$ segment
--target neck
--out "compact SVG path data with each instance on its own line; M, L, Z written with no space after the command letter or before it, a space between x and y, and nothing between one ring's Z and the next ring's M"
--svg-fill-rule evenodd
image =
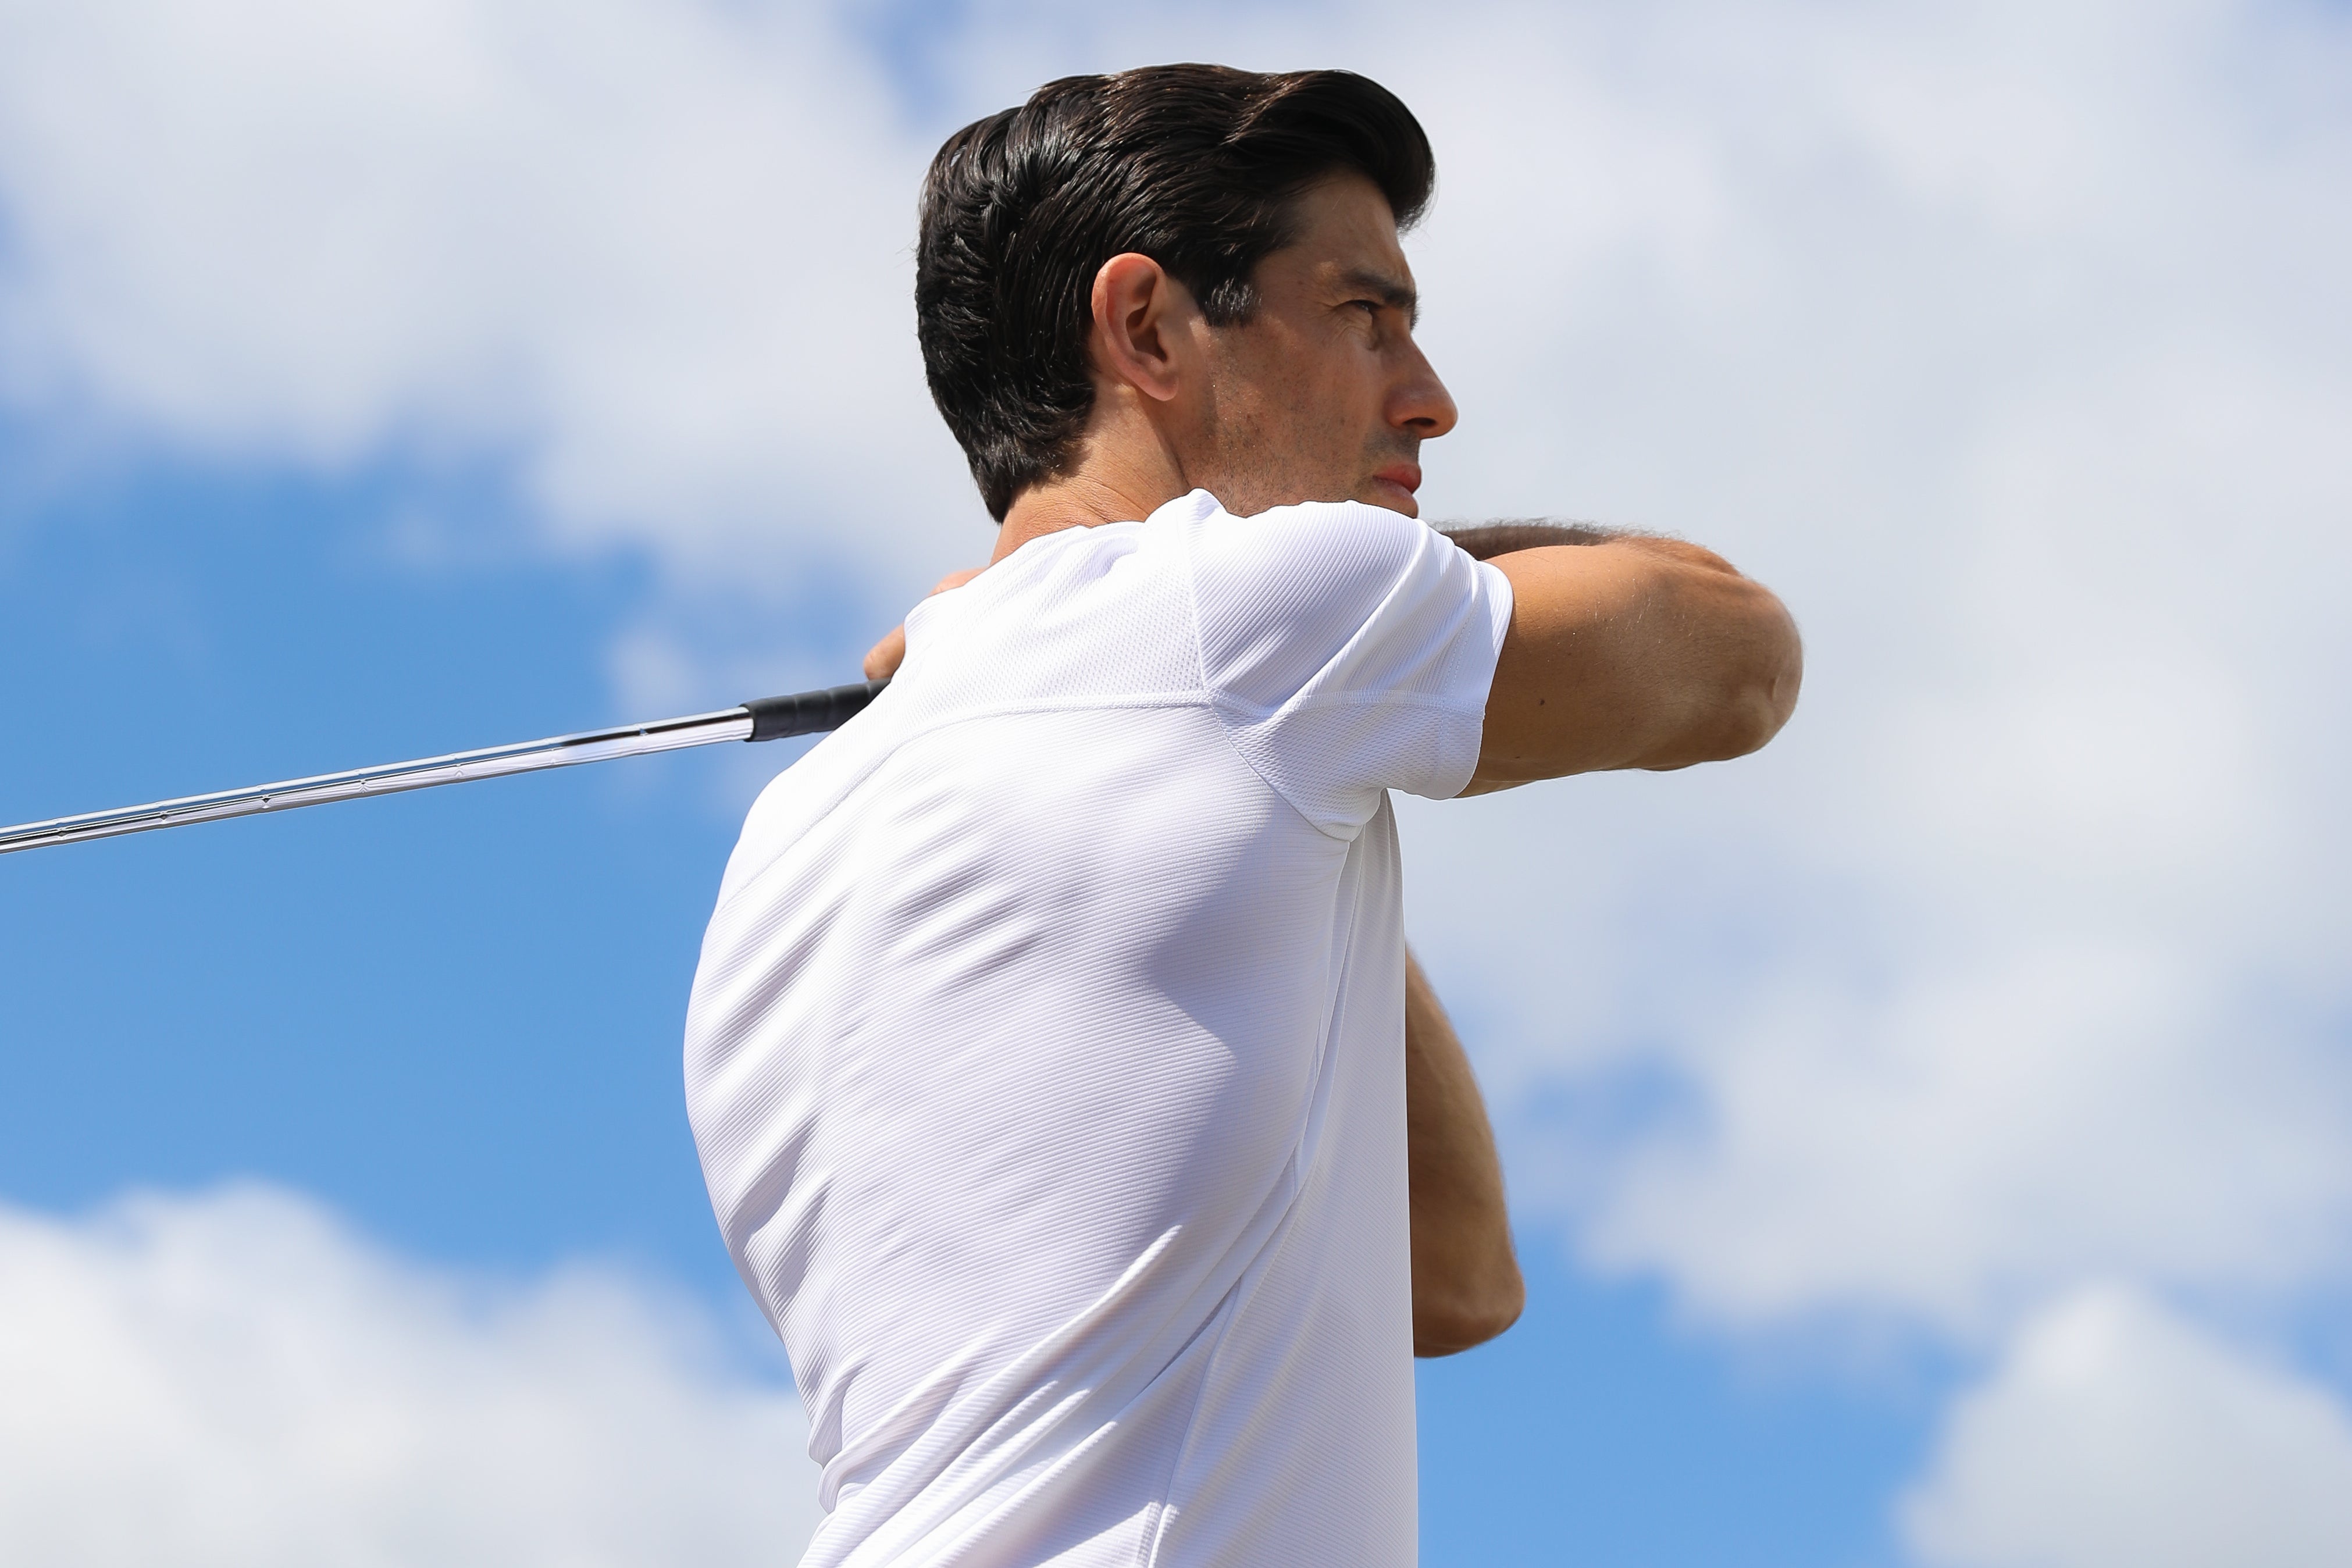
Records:
M991 563L1008 556L1029 541L1065 529L1139 520L1193 488L1174 453L1150 430L1140 439L1118 440L1098 432L1089 440L1075 473L1029 488L1016 496L1004 519Z

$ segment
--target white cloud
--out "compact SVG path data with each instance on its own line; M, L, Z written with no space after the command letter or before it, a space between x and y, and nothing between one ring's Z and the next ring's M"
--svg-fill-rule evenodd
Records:
M512 462L546 536L570 548L654 541L668 567L693 581L749 583L759 571L861 561L894 582L893 554L910 553L909 583L984 536L984 520L924 394L913 344L908 216L922 153L902 130L875 66L815 8L762 16L737 6L635 0L298 4L289 0L107 0L65 7L0 3L1 389L18 409L215 458L349 467L394 453L444 462Z
M796 1397L723 1370L707 1323L681 1303L607 1274L564 1270L526 1286L493 1288L397 1257L356 1236L314 1205L277 1189L244 1185L194 1197L134 1196L73 1221L0 1206L0 1561L68 1568L83 1564L237 1564L237 1568L677 1562L761 1564L791 1560L815 1525L814 1476Z
M1645 1132L1596 1185L1585 1236L1593 1257L1616 1268L1664 1272L1714 1314L1754 1325L1831 1309L1863 1310L1973 1339L2070 1279L2112 1272L2151 1283L2287 1294L2341 1267L2340 1216L2352 1208L2352 1150L2345 1143L2347 1074L2291 1029L2267 1028L2199 972L2128 943L2041 941L1941 968L1922 963L1874 997L1866 982L1843 994L1801 971L1670 1055L1706 1097L1696 1124Z
M1996 1375L1951 1412L1927 1479L1905 1500L1904 1524L1914 1552L1935 1568L2192 1568L2259 1563L2264 1568L2330 1568L2352 1560L2352 1422L2340 1404L2318 1388L2217 1342L2127 1290L2093 1288L2066 1299L2028 1325Z
M2352 565L2352 316L2334 279L2352 268L2347 111L2315 85L2352 50L2340 16L2187 4L1923 10L1716 6L1451 14L1444 36L1353 45L1423 111L1444 167L1439 208L1418 250L1434 354L1465 405L1465 428L1430 454L1433 506L1453 513L1568 509L1716 542L1784 591L1809 631L1810 689L1790 732L1754 762L1678 777L1595 780L1408 814L1416 931L1507 1089L1520 1194L1566 1215L1592 1261L1663 1276L1699 1314L1753 1324L1863 1311L1973 1339L2086 1275L2289 1296L2352 1265L2352 1106L2341 1042L2351 858L2330 783L2352 757L2329 671L2352 664L2352 625L2328 603Z

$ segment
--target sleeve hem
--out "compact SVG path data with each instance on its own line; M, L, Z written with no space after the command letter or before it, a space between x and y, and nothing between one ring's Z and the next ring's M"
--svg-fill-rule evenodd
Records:
M1487 562L1474 562L1474 569L1486 590L1484 595L1488 619L1488 656L1485 661L1484 680L1486 695L1477 705L1478 736L1459 784L1441 795L1431 795L1424 798L1451 800L1458 797L1475 777L1478 759L1483 751L1484 722L1487 699L1491 698L1494 675L1514 616L1516 597L1508 576Z

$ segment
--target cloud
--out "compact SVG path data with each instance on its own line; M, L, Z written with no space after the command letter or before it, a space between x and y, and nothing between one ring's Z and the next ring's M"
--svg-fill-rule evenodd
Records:
M491 1287L398 1257L354 1234L315 1204L278 1189L247 1184L195 1196L133 1196L72 1221L0 1206L0 1560L50 1564L421 1565L788 1562L815 1526L814 1470L801 1452L806 1431L794 1395L724 1370L705 1321L678 1302L610 1274L566 1269L528 1285Z
M0 389L22 416L216 461L289 464L338 473L390 458L510 470L541 538L565 550L652 544L667 571L703 584L854 563L891 581L891 557L943 554L985 535L952 445L929 407L913 344L908 219L924 152L901 128L877 66L823 11L631 0L298 4L286 0L106 0L66 8L10 0L0 8ZM872 546L875 517L890 519L890 549Z
M2127 1289L2088 1289L2057 1303L2026 1327L1992 1381L1965 1397L1948 1417L1928 1477L1905 1500L1904 1529L1919 1560L1937 1568L2197 1568L2218 1563L2262 1563L2266 1568L2321 1568L2352 1560L2352 1421L2340 1403L2296 1377L2231 1349Z
M2347 63L2341 16L2219 5L1918 11L1705 6L1452 13L1444 37L1358 44L1364 66L1406 88L1441 150L1442 196L1417 249L1433 353L1465 407L1465 427L1429 455L1433 505L1450 513L1566 509L1706 540L1783 590L1809 633L1809 690L1792 728L1759 759L1671 778L1595 779L1406 814L1415 932L1504 1093L1517 1191L1566 1220L1592 1264L1663 1278L1697 1315L1757 1328L1863 1314L1974 1343L2085 1277L2292 1298L2352 1264L2352 1111L2342 1047L2350 853L2328 784L2351 759L2326 672L2352 662L2352 626L2326 602L2350 566L2351 318L2331 277L2352 266L2345 107L2317 89L2316 59Z
M2352 1158L2345 1142L2345 1071L2292 1029L2267 1030L2175 962L2126 943L2044 943L1937 972L1924 965L1881 996L1841 994L1801 973L1713 1037L1676 1054L1706 1098L1696 1125L1640 1136L1596 1191L1586 1236L1593 1256L1616 1268L1663 1271L1726 1319L1762 1324L1830 1308L1864 1309L1973 1338L2071 1279L2111 1271L2152 1284L2288 1295L2334 1273L2343 1253L2339 1219L2352 1205Z

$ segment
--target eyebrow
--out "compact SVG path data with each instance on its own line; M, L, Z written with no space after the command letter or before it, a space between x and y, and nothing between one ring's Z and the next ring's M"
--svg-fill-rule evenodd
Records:
M1375 295L1385 306L1402 310L1407 315L1409 322L1417 325L1419 300L1416 289L1387 274L1368 268L1357 268L1343 273L1341 282L1347 289Z

